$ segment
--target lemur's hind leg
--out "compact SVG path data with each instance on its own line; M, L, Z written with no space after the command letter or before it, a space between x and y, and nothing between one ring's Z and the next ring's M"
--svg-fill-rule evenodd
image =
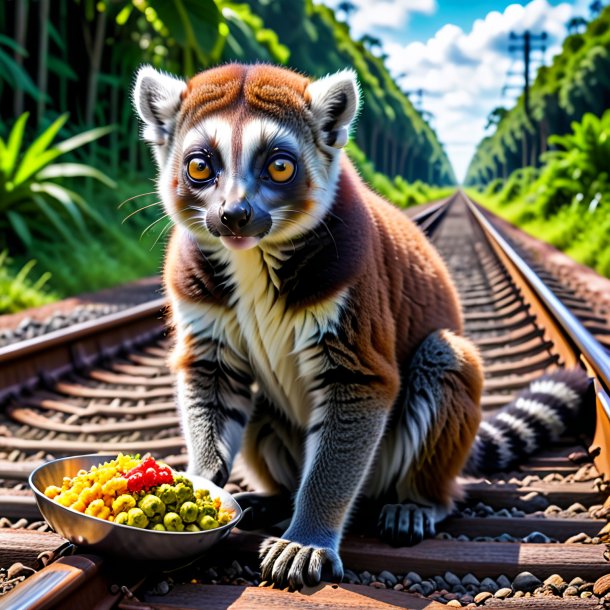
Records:
M254 476L263 492L249 492L236 494L235 498L243 509L249 509L240 523L240 528L248 530L265 528L276 524L290 517L293 511L293 492L298 487L300 457L302 450L301 436L280 411L275 409L269 400L260 393L255 399L255 407L245 431L242 453Z
M398 422L387 434L382 446L376 470L385 470L387 496L397 498L398 503L386 504L381 511L378 527L381 538L394 545L402 546L415 544L435 533L435 523L443 519L452 509L454 499L459 493L454 481L466 461L480 422L480 408L479 404L483 381L482 367L476 348L467 340L448 331L438 331L428 336L416 351L406 377L406 399ZM371 478L382 476L380 472Z

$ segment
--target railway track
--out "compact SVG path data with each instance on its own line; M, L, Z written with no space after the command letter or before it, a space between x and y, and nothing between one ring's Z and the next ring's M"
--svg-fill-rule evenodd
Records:
M462 193L428 209L416 220L426 230L451 268L463 301L467 334L478 344L485 361L487 377L482 404L485 417L497 411L541 372L581 362L595 379L597 422L590 452L590 438L568 437L546 452L535 456L515 470L487 479L463 481L468 497L440 527L437 537L412 548L394 549L359 531L347 535L341 551L347 573L342 585L326 585L299 594L261 587L256 554L262 535L237 531L211 555L194 562L132 566L83 553L49 530L39 515L25 479L34 467L46 459L97 451L149 451L178 468L185 464L184 446L174 405L172 380L164 362L170 340L163 329L161 300L0 349L0 527L0 608L120 608L124 610L179 608L303 608L432 608L482 605L486 608L610 608L610 565L607 559L607 518L610 508L605 480L610 478L609 443L608 352L545 288L528 266ZM567 303L582 315L588 305L572 292ZM229 485L229 492L247 488L248 482L236 472Z

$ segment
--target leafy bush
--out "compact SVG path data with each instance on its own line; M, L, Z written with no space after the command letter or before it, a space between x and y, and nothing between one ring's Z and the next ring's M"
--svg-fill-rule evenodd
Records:
M511 201L520 196L530 187L537 175L538 171L534 168L522 168L514 171L506 181L503 187L499 192L499 203L505 203Z
M16 236L26 248L31 248L35 237L53 241L59 236L68 242L74 241L74 228L86 233L85 217L96 219L95 212L80 195L62 184L63 178L87 177L96 179L112 188L116 184L98 169L81 163L56 163L57 158L112 131L109 126L90 130L53 145L52 142L68 118L67 114L60 116L28 146L24 146L24 135L29 113L24 113L18 118L6 140L0 139L0 233Z
M546 166L540 178L539 185L542 213L547 217L557 212L560 208L573 202L577 203L580 208L595 209L602 201L610 195L610 109L601 118L589 113L585 114L581 122L572 122L572 133L561 136L555 135L550 138L551 143L561 148L548 152L544 157Z
M538 173L530 168L513 172L498 195L474 195L495 212L539 238L561 249L580 262L594 268L599 272L610 277L610 109L600 118L588 113L584 115L582 121L572 123L572 132L562 136L553 136L550 141L558 148L545 154L543 158L545 165Z
M398 207L405 208L426 203L432 200L439 199L449 196L453 191L453 187L439 187L431 186L420 181L409 183L400 176L395 176L393 179L382 173L376 172L373 165L353 141L349 141L347 148L347 153L357 168L361 176L370 187Z
M36 307L55 300L56 296L46 290L46 286L51 274L45 271L36 281L31 280L30 275L36 263L34 260L29 261L15 274L10 267L11 262L8 257L8 253L6 250L0 253L0 314L13 313L31 307Z

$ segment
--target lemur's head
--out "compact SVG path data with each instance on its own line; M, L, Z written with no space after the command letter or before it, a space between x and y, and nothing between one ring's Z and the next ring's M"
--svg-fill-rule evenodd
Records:
M202 72L186 82L145 66L138 71L133 101L144 124L143 138L152 144L159 167L159 189L167 211L202 243L219 242L229 249L253 248L262 240L276 243L292 239L312 228L324 217L333 201L338 174L340 150L347 142L350 125L358 109L359 95L355 74L348 70L314 81L287 69L265 65L232 64Z

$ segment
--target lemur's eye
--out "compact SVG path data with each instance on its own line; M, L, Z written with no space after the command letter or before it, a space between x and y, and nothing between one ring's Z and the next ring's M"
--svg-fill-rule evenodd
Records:
M187 170L188 177L195 182L201 182L209 180L213 175L212 168L209 161L201 157L193 157L188 161Z
M296 163L291 159L286 156L278 156L271 160L266 169L267 173L271 180L277 183L286 183L295 175L296 169Z

